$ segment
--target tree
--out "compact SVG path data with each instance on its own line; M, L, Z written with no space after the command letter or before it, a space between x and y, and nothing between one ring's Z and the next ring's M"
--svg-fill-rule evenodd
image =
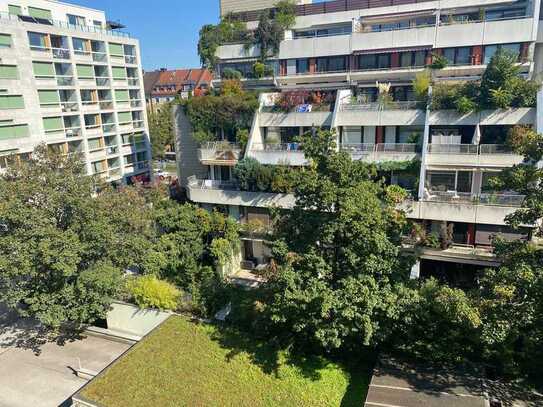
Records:
M172 111L172 104L170 102L158 105L155 110L148 110L150 137L153 157L161 159L165 157L165 154L168 149L175 145L174 125Z
M0 178L0 301L24 316L34 316L45 325L57 327L66 322L79 325L103 318L117 292L123 271L129 267L137 267L146 256L152 231L152 225L143 199L134 189L115 191L101 184L93 177L87 176L78 157L52 154L43 146L38 146L29 160L9 168Z
M540 246L530 241L520 240L508 242L497 238L494 243L497 256L503 261L499 268L486 270L481 276L480 308L483 319L482 341L485 345L487 358L498 363L498 368L507 373L527 372L535 377L543 375L543 251ZM535 225L534 233L538 238L543 235L540 221L543 216L543 173L537 164L543 157L543 137L528 127L514 127L510 134L509 143L517 153L525 155L524 162L503 171L500 177L490 180L495 187L512 189L525 196L523 207L505 219L512 228L519 228L523 225Z
M333 132L319 131L314 136L307 134L302 139L302 149L311 163L309 169L300 172L298 181L294 188L297 203L292 210L280 213L276 222L276 241L273 247L274 260L278 266L267 287L269 291L265 305L265 314L276 332L289 333L294 343L308 343L324 349L377 344L385 339L388 330L384 328L399 315L399 306L409 294L404 284L408 279L411 259L400 254L401 233L406 223L404 215L395 209L396 202L387 193L387 189L376 177L376 168L360 161L354 161L345 153L335 151Z

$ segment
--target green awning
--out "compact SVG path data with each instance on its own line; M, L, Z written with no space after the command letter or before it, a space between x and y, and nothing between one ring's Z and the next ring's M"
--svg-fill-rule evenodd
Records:
M77 64L76 67L77 74L78 78L94 78L94 69L92 65L83 65Z
M123 67L112 67L112 75L113 79L126 79L127 75L126 73L126 69Z
M124 56L124 48L122 44L113 43L109 43L109 54L113 56Z
M7 34L1 34L0 32L0 48L4 47L11 47L12 43L11 35Z
M0 65L0 79L17 79L18 75L17 66L13 65Z
M51 20L52 18L51 11L49 10L33 7L28 6L28 10L29 14L31 17L45 19Z
M115 90L115 98L117 102L125 102L129 101L129 94L128 90Z
M125 123L132 122L132 116L131 112L119 112L118 115L118 123Z
M33 63L33 67L34 75L37 77L54 77L55 75L55 71L53 63L47 62L40 62L34 61Z
M56 105L60 104L60 100L59 95L57 90L38 90L39 100L41 105Z
M56 131L64 129L64 125L63 122L62 117L49 117L47 118L43 118L43 122L45 131L47 132L52 131Z
M18 125L0 126L0 140L12 139L16 138L27 137L29 136L28 125L26 124L20 124Z
M23 96L21 95L0 95L0 110L5 109L24 109L24 103Z
M22 9L20 6L16 5L8 5L8 11L10 15L22 15Z

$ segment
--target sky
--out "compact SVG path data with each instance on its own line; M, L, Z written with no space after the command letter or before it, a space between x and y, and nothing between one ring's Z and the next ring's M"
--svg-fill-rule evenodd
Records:
M202 24L217 23L219 18L219 0L76 0L64 0L67 2L105 11L107 20L119 21L126 26L124 30L140 40L143 68L148 71L165 67L169 69L180 68L192 68L199 67L200 63L197 51L198 34Z

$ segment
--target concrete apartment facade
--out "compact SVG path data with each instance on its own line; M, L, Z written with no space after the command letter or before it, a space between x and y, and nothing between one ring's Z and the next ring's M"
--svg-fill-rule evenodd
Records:
M78 152L82 154L88 174L96 174L111 182L131 182L135 179L149 180L151 154L144 93L139 42L125 33L111 29L104 12L51 0L1 0L0 5L0 171L13 160L25 159L39 143L46 143L51 150L66 153Z
M425 1L393 0L336 0L297 6L297 18L293 29L286 31L278 55L268 62L274 69L274 77L254 79L251 68L259 56L258 48L244 49L243 44L227 44L218 48L219 65L215 73L214 85L220 88L222 71L226 68L235 69L242 73L244 86L255 89L268 87L270 92L260 94L260 106L254 118L245 156L254 158L263 164L305 166L307 161L293 138L315 126L336 130L338 148L347 152L355 159L370 162L404 162L414 159L420 160L420 172L416 178L398 171L390 172L389 182L410 190L412 198L404 204L407 216L420 224L429 232L438 232L443 225L454 225L454 243L449 249L421 248L421 260L412 271L412 276L429 275L437 270L445 274L472 274L477 268L498 265L499 261L492 252L491 239L497 232L510 239L525 238L530 235L529 228L515 231L506 226L505 217L521 207L524 198L513 191L490 191L486 181L503 169L521 162L523 157L514 154L505 144L506 133L515 124L529 125L542 132L543 93L539 91L537 108L522 108L475 112L463 115L451 110L432 111L420 108L414 100L411 82L432 61L432 54L442 54L449 62L446 68L433 72L436 82L479 79L493 54L502 47L518 54L518 64L524 77L534 79L540 76L543 58L542 48L543 34L539 23L540 1L461 0ZM181 176L192 175L187 182L188 199L207 208L220 207L244 223L256 218L269 223L269 206L293 207L295 197L288 195L239 191L230 171L241 153L238 145L219 142L200 146L198 150L199 165L181 166ZM290 113L278 112L273 107L280 93L293 92L320 92L331 100L329 109L300 109ZM244 267L251 268L267 262L269 254L264 238L243 237ZM377 102L378 89L375 81L389 85L395 100L384 107ZM246 22L249 30L257 25L258 12L249 7L244 10L235 9L237 18ZM179 144L188 144L186 132L180 132ZM223 1L223 7L235 3Z

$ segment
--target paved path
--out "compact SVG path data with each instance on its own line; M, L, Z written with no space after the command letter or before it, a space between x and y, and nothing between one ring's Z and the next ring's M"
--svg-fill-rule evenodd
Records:
M87 381L77 377L73 371L79 367L78 357L81 362L81 367L93 371L100 371L131 346L101 338L93 337L72 338L57 342L44 342L35 325L27 321L22 321L0 308L0 407L55 407L61 405Z

